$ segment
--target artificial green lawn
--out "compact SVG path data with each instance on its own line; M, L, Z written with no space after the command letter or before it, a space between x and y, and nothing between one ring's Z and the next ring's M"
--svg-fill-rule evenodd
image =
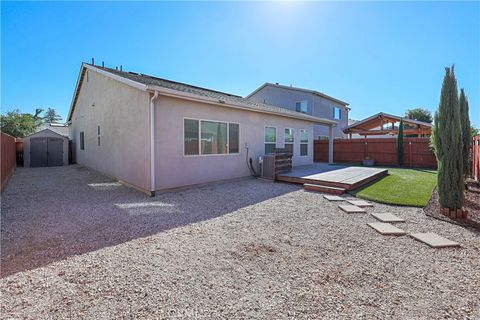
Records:
M433 170L414 169L388 168L389 175L371 184L352 192L357 197L383 203L399 205L414 206L423 207L427 205L437 181L437 172Z

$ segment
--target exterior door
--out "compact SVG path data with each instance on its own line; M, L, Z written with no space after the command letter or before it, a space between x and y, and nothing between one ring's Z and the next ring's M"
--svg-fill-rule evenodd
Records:
M30 166L33 167L42 167L47 166L48 162L47 161L47 138L31 138L30 141Z
M47 149L47 166L62 166L63 164L63 139L59 138L48 138Z

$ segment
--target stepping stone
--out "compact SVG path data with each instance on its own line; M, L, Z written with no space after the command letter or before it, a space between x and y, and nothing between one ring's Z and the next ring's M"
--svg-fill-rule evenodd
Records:
M349 203L355 206L362 207L373 207L373 204L370 203L366 201L362 200L348 200Z
M371 215L381 222L387 222L391 223L398 222L405 222L405 220L390 213L372 213Z
M337 196L328 195L324 195L324 198L330 201L344 201L345 199L341 197Z
M410 234L410 236L417 240L426 244L433 248L439 248L456 247L460 247L460 244L456 242L450 240L446 238L442 237L437 234L433 233L418 233L414 234Z
M384 235L397 235L395 236L405 235L406 233L405 231L396 227L395 226L388 223L378 222L374 222L376 223L367 223L367 225L371 227L381 234Z
M366 213L366 210L357 206L353 205L339 205L339 208L347 213Z

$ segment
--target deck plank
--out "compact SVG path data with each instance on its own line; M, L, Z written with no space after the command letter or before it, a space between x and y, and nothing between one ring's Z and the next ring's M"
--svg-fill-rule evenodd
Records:
M388 170L379 168L351 167L325 167L325 164L321 164L315 170L315 165L313 165L294 167L291 172L278 175L277 179L283 181L297 183L322 184L334 187L341 187L350 190L357 188L371 181L388 174Z

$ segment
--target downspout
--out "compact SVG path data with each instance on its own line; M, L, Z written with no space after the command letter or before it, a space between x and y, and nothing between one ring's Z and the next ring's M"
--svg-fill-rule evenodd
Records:
M150 100L150 152L151 150L150 159L150 196L153 197L155 196L156 185L155 165L156 164L155 159L155 108L154 101L158 96L158 91L155 89L154 94Z

